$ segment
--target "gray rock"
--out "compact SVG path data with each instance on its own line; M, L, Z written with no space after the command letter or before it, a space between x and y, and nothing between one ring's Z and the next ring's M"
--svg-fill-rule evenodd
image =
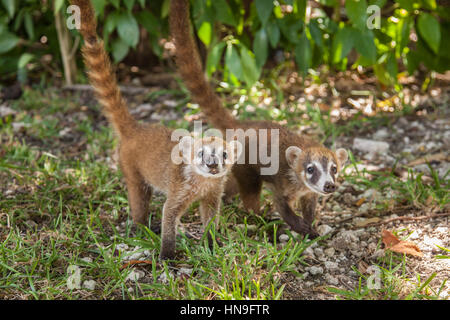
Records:
M376 259L384 257L385 253L383 249L379 249L377 250L372 254L371 258Z
M285 234L281 234L279 237L279 241L282 243L284 243L288 242L289 238L289 236Z
M90 290L95 290L96 285L96 281L92 280L88 280L84 281L82 286L84 290L85 289Z
M334 248L340 250L346 250L353 247L356 243L359 240L354 231L346 230L348 231L342 231L338 233L331 243Z
M383 154L387 152L389 149L389 144L386 142L382 141L378 141L360 138L355 138L353 142L353 149L355 149L362 152L371 153L379 153Z
M312 275L318 275L323 274L323 268L318 266L311 266L309 269L309 273Z
M343 196L343 200L345 204L350 205L354 204L356 202L356 198L350 193L345 193Z
M373 138L377 140L383 140L389 137L390 135L390 134L386 128L381 128L373 134Z
M334 270L338 269L338 264L335 262L330 261L326 261L324 264L324 265L326 269L332 271L330 270Z
M326 274L325 276L325 280L328 284L333 285L335 286L339 284L339 280L335 277L330 274Z
M309 247L307 248L303 251L303 253L306 257L307 256L314 258L315 257L313 249L310 247Z
M16 111L4 105L0 105L0 118L7 117L5 116L13 115L17 113Z
M324 224L317 226L317 231L321 237L322 236L323 236L333 231L333 228L325 224Z
M335 249L333 247L329 247L331 248L326 248L328 249L324 250L324 254L329 257L333 257L335 254Z
M179 275L184 275L182 274L189 276L192 274L193 270L192 268L185 268L183 267L179 269L178 272Z
M145 275L143 271L137 270L131 270L131 271L127 276L125 280L125 282L130 281L137 281L143 277Z
M320 248L315 248L314 251L314 253L316 257L320 257L324 256L323 250Z

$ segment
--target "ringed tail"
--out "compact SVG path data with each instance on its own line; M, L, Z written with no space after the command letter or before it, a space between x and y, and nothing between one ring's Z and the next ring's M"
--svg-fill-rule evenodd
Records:
M224 130L228 128L234 128L238 122L226 108L225 108L221 99L214 91L207 79L203 69L197 46L194 40L191 30L189 7L189 0L171 0L169 17L170 31L175 42L176 52L176 63L182 78L192 95L193 101L197 103L205 114L211 124L217 128Z
M94 88L97 97L111 123L120 136L127 136L137 126L137 122L128 111L127 105L120 92L115 75L112 70L109 57L105 50L104 45L102 40L98 38L96 30L97 24L95 17L95 12L92 5L91 0L71 0L72 5L76 5L80 8L81 24L80 32L84 40L84 44L82 48L82 52L89 80Z

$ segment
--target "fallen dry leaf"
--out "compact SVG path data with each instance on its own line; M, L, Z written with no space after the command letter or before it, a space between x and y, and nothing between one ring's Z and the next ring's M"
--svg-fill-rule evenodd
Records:
M383 229L382 234L382 240L386 248L394 252L416 256L420 257L424 255L423 254L418 247L414 243L406 241L399 240L398 238L389 231Z
M364 198L363 196L362 198L358 200L355 204L357 207L360 207L366 200L365 196Z

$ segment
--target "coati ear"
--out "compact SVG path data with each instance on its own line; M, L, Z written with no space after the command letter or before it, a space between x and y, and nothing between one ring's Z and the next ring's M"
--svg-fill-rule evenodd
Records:
M285 153L286 159L288 163L291 168L295 168L296 161L297 161L300 156L302 152L302 151L299 147L295 146L291 146L287 148Z
M179 142L179 149L183 158L184 159L191 162L192 148L194 144L194 139L190 136L185 136L181 138Z
M342 148L340 148L336 150L336 155L338 159L340 166L343 166L346 162L348 158L348 154L346 150Z
M232 155L229 160L233 162L230 163L235 163L239 158L242 152L242 150L243 148L241 143L237 140L234 140L229 143L229 145L231 150L233 154Z

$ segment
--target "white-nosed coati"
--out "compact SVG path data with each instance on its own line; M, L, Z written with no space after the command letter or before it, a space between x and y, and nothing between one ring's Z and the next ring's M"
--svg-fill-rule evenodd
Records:
M346 161L348 156L345 149L339 149L334 152L307 138L291 131L284 126L268 121L241 121L234 118L224 106L220 98L214 91L206 78L194 39L191 30L189 7L189 0L171 0L170 14L169 18L171 34L175 41L176 53L176 62L181 76L192 95L193 100L197 102L211 124L222 131L229 129L279 129L279 171L273 175L260 175L260 169L266 165L259 162L255 164L234 164L232 171L238 185L240 196L246 209L259 213L260 209L260 195L263 181L273 190L275 208L294 231L314 237L318 236L317 232L311 227L314 218L318 194L328 194L335 191L337 174ZM303 219L294 213L294 206L300 198L300 205L303 215ZM249 159L249 144L245 143L245 159Z
M120 138L119 153L119 162L126 182L133 221L137 223L146 224L148 219L148 207L153 187L163 192L168 196L163 209L162 228L161 259L174 257L177 225L181 216L193 201L200 200L200 216L205 227L218 211L228 171L238 156L241 147L238 141L233 141L228 144L220 138L210 137L194 139L187 135L178 142L172 140L172 130L160 125L144 125L139 123L131 116L118 88L115 76L111 69L110 62L102 41L97 37L94 11L90 0L71 0L72 4L79 6L81 15L81 33L84 39L84 45L82 49L84 60L88 70L89 79L95 90L99 100ZM175 162L172 155L177 155L185 161Z

